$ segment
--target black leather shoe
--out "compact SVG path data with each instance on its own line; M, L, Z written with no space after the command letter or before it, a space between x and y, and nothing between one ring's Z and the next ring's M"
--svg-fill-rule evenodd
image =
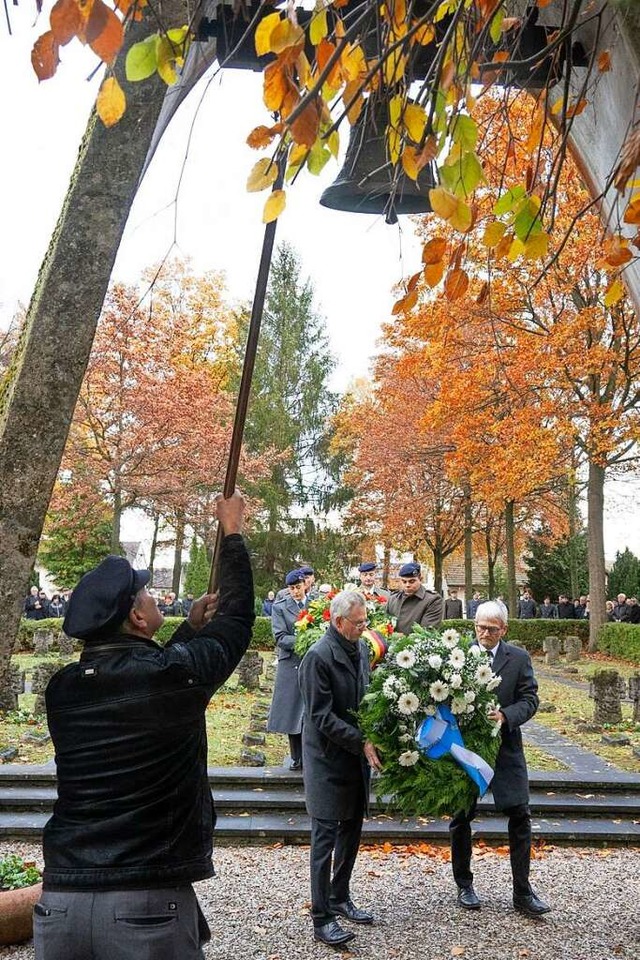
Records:
M302 769L302 761L300 760L293 760L290 765L290 770L293 771L301 771Z
M368 925L373 923L374 919L372 914L356 907L350 898L340 904L330 900L330 910L355 923Z
M335 919L323 925L314 928L314 939L327 945L335 947L340 947L349 942L355 938L355 934L342 928Z
M528 917L537 918L551 911L551 907L539 898L533 892L527 895L514 895L513 899L513 903L515 910Z
M466 887L459 887L457 899L458 905L468 910L479 910L481 907L481 902L474 889L472 884Z

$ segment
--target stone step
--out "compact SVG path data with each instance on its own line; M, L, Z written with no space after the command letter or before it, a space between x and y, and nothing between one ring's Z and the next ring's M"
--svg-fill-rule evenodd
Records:
M640 844L640 824L628 819L544 818L533 817L532 825L534 837L552 843L597 844ZM227 842L242 843L280 842L285 844L308 843L310 838L310 822L307 816L280 816L267 814L239 816L221 814L218 818L215 835L217 843ZM448 824L446 820L416 819L402 819L381 815L364 822L363 842L376 843L387 842L403 844L436 841L448 842ZM0 839L22 839L39 840L48 817L47 813L16 812L12 813L0 813ZM475 837L489 842L505 843L508 839L506 819L502 817L479 816L474 823Z
M640 820L640 795L632 792L596 792L580 791L572 792L531 790L530 805L532 812L540 814L556 814L564 817L615 816L619 814ZM304 796L302 785L298 784L287 789L272 790L268 788L238 789L214 789L213 793L217 810L255 814L265 812L281 814L304 811ZM23 811L51 811L56 798L55 786L35 787L29 784L17 786L0 786L0 810ZM479 811L493 813L493 804L490 799L479 802ZM379 804L372 796L372 809L385 810L386 804Z

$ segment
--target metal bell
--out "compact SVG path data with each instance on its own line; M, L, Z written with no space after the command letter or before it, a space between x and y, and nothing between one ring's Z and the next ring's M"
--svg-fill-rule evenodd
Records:
M352 126L344 164L337 178L321 195L320 204L329 208L349 212L385 215L388 223L395 223L399 214L427 213L432 211L428 193L436 184L433 165L428 163L420 173L419 183L414 182L400 170L394 178L394 169L387 157L385 139L385 129L387 125L388 107L386 103L378 103L373 107L368 99L356 123Z

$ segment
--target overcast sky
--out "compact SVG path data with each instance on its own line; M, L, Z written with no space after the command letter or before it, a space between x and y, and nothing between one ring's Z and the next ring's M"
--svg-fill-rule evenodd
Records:
M266 194L247 194L245 179L260 154L245 146L246 135L256 125L270 121L261 103L261 77L248 71L226 70L206 88L204 83L191 94L166 133L134 203L114 271L115 278L135 282L144 267L164 257L176 239L175 252L192 259L195 270L223 269L232 298L251 299L263 233L261 214ZM95 57L75 41L62 50L63 61L55 78L39 85L28 57L35 38L48 27L45 19L35 25L32 5L9 6L13 37L0 27L0 87L3 91L2 202L3 228L0 232L0 323L9 319L19 301L28 302L62 202L88 115L99 85L99 76L86 80L95 66ZM278 221L277 238L294 244L315 287L317 309L325 316L332 348L338 360L333 386L344 390L354 377L367 377L382 322L390 317L394 284L420 267L420 249L410 220L401 217L399 227L388 227L380 218L325 210L317 201L323 189L335 178L339 166L331 161L318 179L305 173L288 193L287 209ZM640 553L640 514L636 484L609 484L606 525L607 556L627 545ZM180 170L185 158L187 136L194 125L178 202L174 203Z

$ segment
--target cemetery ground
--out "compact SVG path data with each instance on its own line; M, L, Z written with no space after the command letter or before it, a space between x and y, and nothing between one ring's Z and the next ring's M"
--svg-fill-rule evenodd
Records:
M626 679L639 669L637 665L600 654L583 656L568 675L566 665L547 666L540 656L534 656L534 665L540 688L541 709L536 716L536 722L547 726L600 757L608 764L631 773L640 773L640 726L632 722L632 704L623 702L623 720L621 724L597 730L586 730L593 718L593 702L588 695L587 680L597 668L615 669ZM238 678L235 673L215 695L207 711L210 766L235 766L239 764L243 736L249 729L256 702L268 700L269 694L258 691L247 691L238 685ZM0 752L10 747L19 751L10 763L40 764L52 760L53 750L50 740L39 744L38 739L46 735L46 719L40 715L32 715L36 696L30 692L19 696L19 710L0 719ZM526 744L526 753L530 769L548 771L565 769L563 762L537 746ZM265 733L265 743L257 748L264 753L267 766L281 766L286 752L286 737ZM16 654L12 659L26 674L28 681L35 666L40 662L58 660L58 655ZM614 746L602 742L602 734L623 733L629 737L629 745ZM266 665L274 660L272 651L263 651L261 655Z

